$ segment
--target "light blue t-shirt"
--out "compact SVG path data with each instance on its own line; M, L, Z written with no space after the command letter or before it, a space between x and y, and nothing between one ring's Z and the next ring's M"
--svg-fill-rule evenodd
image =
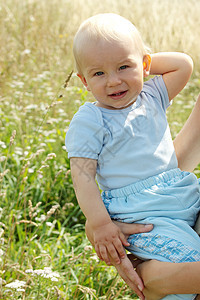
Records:
M66 146L69 158L74 157L80 157L89 158L97 160L97 180L102 190L108 190L122 187L147 178L177 167L178 165L168 123L166 116L166 110L169 105L169 100L167 90L164 82L162 76L157 76L144 83L142 91L135 102L129 107L119 110L111 110L95 106L95 103L85 103L73 117L66 135Z

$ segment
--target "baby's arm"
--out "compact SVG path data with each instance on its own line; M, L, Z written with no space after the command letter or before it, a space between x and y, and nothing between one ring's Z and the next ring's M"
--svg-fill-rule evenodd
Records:
M97 161L93 159L83 158L78 157L74 157L70 159L71 169L72 178L78 202L92 229L94 238L95 249L99 258L103 260L108 264L110 264L108 253L112 257L116 264L120 264L120 258L125 258L125 251L123 245L128 246L130 245L127 241L124 235L119 228L112 222L110 217L105 207L101 198L100 192L95 180L96 173Z
M174 52L164 53L166 52L157 53L152 55L151 54L152 61L151 63L150 74L155 75L163 75L163 79L167 88L169 99L170 100L172 100L184 87L188 81L192 73L193 67L193 63L191 58L187 55L182 53Z

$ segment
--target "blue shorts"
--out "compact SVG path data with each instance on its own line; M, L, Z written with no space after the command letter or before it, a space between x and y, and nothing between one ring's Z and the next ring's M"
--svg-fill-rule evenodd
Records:
M102 192L102 198L107 209L112 219L123 222L130 223L153 224L154 228L151 232L131 235L128 240L131 245L127 249L139 257L145 260L152 259L156 259L161 261L176 262L185 262L200 261L200 239L196 232L192 229L196 220L198 214L200 210L200 188L198 180L193 173L184 172L179 169L174 169L133 184L117 189ZM164 299L194 299L195 295L169 295Z

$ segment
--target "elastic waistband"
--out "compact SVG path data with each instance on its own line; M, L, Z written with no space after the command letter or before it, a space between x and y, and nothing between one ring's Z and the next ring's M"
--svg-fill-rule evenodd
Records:
M186 172L182 171L178 168L175 169L172 169L168 171L166 171L160 174L150 177L146 179L118 189L109 190L102 193L102 195L109 198L110 197L118 197L129 196L127 195L138 193L145 189L149 188L159 183L166 183L171 180L177 177L180 179L184 177L184 176L190 172Z

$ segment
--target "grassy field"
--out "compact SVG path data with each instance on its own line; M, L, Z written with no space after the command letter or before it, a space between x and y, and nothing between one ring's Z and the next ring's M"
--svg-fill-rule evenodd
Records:
M199 18L200 10L200 1L196 0L107 0L103 1L95 0L20 0L0 0L0 90L0 255L0 299L107 299L138 299L117 275L115 269L100 262L86 239L84 232L84 218L77 204L72 185L69 163L64 144L65 135L71 118L81 104L92 98L80 84L74 72L70 79L70 75L74 68L71 48L74 34L81 21L97 12L115 12L129 18L140 30L144 39L153 52L160 51L183 51L191 55L194 61L194 74L186 87L176 98L168 113L168 117L173 137L177 134L187 118L194 104L199 90L200 52L198 47L200 34ZM197 166L194 172L198 175L200 170Z

